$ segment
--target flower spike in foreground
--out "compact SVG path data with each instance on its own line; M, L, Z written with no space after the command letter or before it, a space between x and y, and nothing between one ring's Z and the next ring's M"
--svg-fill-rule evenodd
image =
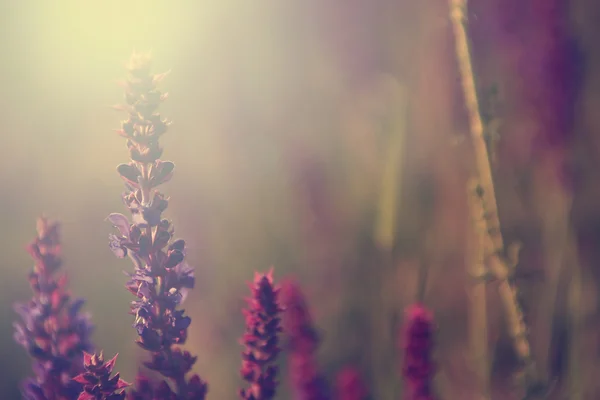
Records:
M150 75L150 59L148 55L133 54L128 66L129 76L124 84L126 105L118 107L129 114L118 133L127 139L127 145L131 159L129 163L118 165L117 170L126 185L127 192L123 194L123 200L131 214L131 223L125 215L114 213L107 218L118 229L118 234L110 235L110 247L119 258L129 255L136 267L125 287L138 299L132 302L130 313L136 316L134 325L139 336L136 343L151 354L151 361L144 363L147 368L158 372L173 383L176 400L204 400L208 386L197 376L186 378L197 358L177 347L185 343L191 320L179 307L194 284L193 270L185 261L185 241L173 239L174 229L170 221L163 218L162 213L168 208L168 199L156 189L171 178L175 166L172 162L159 160L163 150L157 141L167 130L168 124L156 110L165 97L155 86L165 75ZM166 382L162 387L170 390Z
M117 355L107 362L104 362L103 354L90 354L84 352L84 364L85 372L73 378L77 382L83 385L83 392L79 395L78 400L121 400L125 399L125 392L124 388L131 385L120 378L120 374L116 373L114 377L110 377L116 361Z
M283 321L284 331L288 339L287 347L290 376L295 398L299 400L324 400L329 399L329 389L325 379L319 372L316 360L316 353L319 343L319 338L314 326L305 298L298 284L292 281L287 281L282 284L281 295L281 302L285 310L283 314Z
M404 354L402 371L408 391L410 400L432 400L436 399L432 392L431 382L435 373L435 367L431 358L431 354L433 347L433 338L434 330L432 313L421 304L415 304L407 308L404 325L404 336L402 339L402 346Z
M246 332L241 341L246 350L241 354L243 358L241 372L242 377L250 384L249 388L240 390L240 399L251 400L269 400L274 398L277 384L276 378L277 368L274 364L276 358L280 351L278 344L278 334L281 330L279 314L282 310L278 303L278 295L279 289L274 288L273 283L272 270L266 274L255 273L254 282L249 285L253 295L246 300L249 306L244 312L246 323Z
M23 387L23 398L30 400L76 400L81 390L81 385L71 379L83 370L82 351L91 351L90 337L92 329L88 316L79 312L84 303L83 299L73 299L66 289L67 283L66 275L54 276L62 265L62 260L59 224L55 222L50 222L45 218L40 218L37 223L37 237L27 248L35 262L33 270L29 273L29 282L34 293L32 298L28 303L16 304L15 309L21 316L22 322L14 324L15 328L14 339L27 350L33 359L33 367L36 376L26 381Z

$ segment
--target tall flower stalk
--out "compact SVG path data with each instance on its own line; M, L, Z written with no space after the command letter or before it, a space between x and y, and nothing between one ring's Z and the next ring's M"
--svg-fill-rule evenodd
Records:
M171 179L174 168L173 162L159 160L163 152L158 140L167 130L169 124L156 110L166 96L156 87L166 74L150 75L150 56L142 54L133 54L127 67L129 74L124 86L126 104L116 107L129 113L118 133L126 139L131 159L130 163L118 165L117 169L127 188L122 197L131 214L131 222L123 214L113 213L107 219L118 229L118 234L110 235L110 247L119 258L130 257L136 267L125 287L137 298L132 303L130 312L135 316L135 327L139 336L136 343L151 354L151 360L143 364L148 368L158 372L172 382L174 398L180 400L205 399L207 385L197 376L186 378L197 359L188 352L178 348L185 343L191 320L179 306L184 300L189 289L194 288L194 276L192 268L185 261L185 241L173 239L174 230L171 222L161 216L168 206L168 199L155 188Z
M246 299L248 306L244 311L246 326L246 331L241 341L245 348L242 354L242 367L240 371L243 379L249 383L250 387L239 390L240 398L246 400L269 400L274 398L277 385L276 377L278 369L274 362L280 352L278 335L281 331L280 320L281 309L278 298L279 289L274 288L272 271L266 274L255 274L254 282L250 286L252 296Z
M368 392L362 377L358 370L352 367L345 367L336 375L336 393L335 400L364 400L368 399Z
M76 400L82 388L80 384L71 379L83 370L82 352L91 350L90 336L92 329L88 316L80 312L85 300L73 299L67 290L67 275L55 276L62 265L61 239L58 222L50 222L45 218L40 218L37 223L37 237L28 247L28 251L35 261L33 269L29 275L29 281L34 295L29 302L15 305L15 309L21 317L21 322L14 324L15 330L14 337L18 344L24 347L33 359L34 377L25 381L22 390L23 398L30 400Z
M325 379L320 373L316 361L316 354L319 344L319 338L313 323L305 298L298 284L292 281L287 281L282 284L281 301L284 309L283 318L284 331L288 339L287 345L289 372L294 394L297 400L325 400L330 398L329 391Z
M435 366L432 359L434 328L433 322L434 322L432 313L423 305L418 303L410 306L406 311L403 335L401 338L401 345L403 352L402 374L406 385L406 390L408 395L407 399L414 400L434 400L437 398L433 392L432 381L435 374Z

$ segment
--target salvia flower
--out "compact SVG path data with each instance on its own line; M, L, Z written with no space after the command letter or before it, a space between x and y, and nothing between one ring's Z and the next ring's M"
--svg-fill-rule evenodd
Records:
M250 384L249 388L240 390L240 398L248 400L266 400L274 398L277 384L276 378L277 370L275 363L276 358L280 351L278 344L278 333L282 330L280 326L280 314L282 310L278 302L278 289L274 287L273 282L272 270L266 274L255 274L254 282L249 285L252 293L251 297L246 299L249 307L243 311L245 316L246 330L241 341L245 348L242 354L242 367L240 372L244 380Z
M33 269L29 275L29 282L34 294L30 302L15 305L15 309L22 321L14 324L15 330L14 337L17 342L26 349L32 358L35 377L24 382L22 390L25 399L36 400L76 400L81 390L81 385L71 379L82 371L82 351L91 351L90 337L92 329L88 316L79 312L84 303L83 299L73 299L66 289L67 283L67 275L55 276L62 264L61 241L58 222L49 222L46 218L40 218L37 223L37 237L28 247L28 251L35 261Z
M174 391L177 399L204 399L207 385L197 376L186 378L196 360L191 354L176 347L185 343L191 320L179 306L184 300L188 290L194 288L194 276L192 268L185 262L185 241L173 239L174 230L171 222L161 216L168 206L168 199L155 188L171 179L174 168L173 162L159 160L162 150L158 142L159 137L167 131L168 124L156 111L159 105L166 97L155 86L166 74L150 75L150 59L148 55L133 54L128 66L129 76L124 84L126 105L118 107L128 112L129 116L118 133L126 138L131 160L128 164L120 164L117 169L127 188L122 198L131 215L131 222L122 214L112 214L107 218L118 230L117 234L110 235L110 247L118 257L129 256L136 266L125 287L137 298L132 302L130 311L135 317L134 325L139 335L137 344L152 354L151 360L143 365L170 379L175 386Z
M368 393L360 373L354 367L346 367L339 372L336 377L336 400L364 400L368 398Z
M139 372L138 373L135 379L135 383L133 388L128 391L127 396L127 400L153 400L159 396L155 396L155 384L145 375ZM163 381L164 384L168 390L168 394L162 396L159 398L166 400L170 400L175 398L175 394L171 390L167 383Z
M171 389L167 382L163 380L159 382L153 382L146 376L140 373L136 376L135 387L127 393L127 400L176 400L180 397L174 392ZM196 399L205 398L207 390L207 385L195 374L190 380L187 386L187 398L192 399Z
M84 352L84 372L72 379L83 385L83 390L77 400L121 400L125 399L125 388L130 384L120 378L120 374L116 373L111 379L111 374L117 358L117 354L110 360L105 362L102 353L98 354L91 354Z
M431 382L435 373L435 366L432 360L434 325L433 315L426 307L420 304L413 304L406 311L402 341L403 359L402 372L409 396L409 400L435 400L432 388Z
M321 400L330 398L325 378L319 372L316 361L316 353L319 343L319 338L313 324L305 298L298 284L292 281L287 281L282 284L281 295L281 304L285 310L283 314L283 328L288 340L286 350L288 350L288 362L291 381L295 398L299 400Z

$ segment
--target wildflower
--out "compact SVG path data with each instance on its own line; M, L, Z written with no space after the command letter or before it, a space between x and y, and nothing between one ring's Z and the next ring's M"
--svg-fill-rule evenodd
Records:
M354 368L350 367L346 367L337 374L336 381L336 396L337 400L363 400L367 399L368 394L360 373Z
M278 346L278 334L281 330L279 314L282 310L278 303L278 289L274 288L273 283L272 271L266 274L255 274L254 282L250 285L252 296L246 300L249 306L244 312L246 323L246 332L241 341L245 348L242 354L242 367L240 371L243 378L250 384L249 388L240 390L240 398L248 400L266 400L273 399L276 391L277 381L275 380L277 373L277 367L273 365L280 350Z
M116 373L112 378L110 377L116 361L117 355L107 362L104 362L103 354L90 354L84 352L84 372L72 379L83 385L83 390L77 400L121 400L125 399L125 392L124 388L131 385L120 378L120 374Z
M405 322L404 335L402 339L402 347L404 354L402 371L407 387L410 400L434 400L435 398L432 391L431 382L435 372L435 366L431 358L433 346L433 317L430 311L421 304L414 304L407 309Z
M154 389L153 384L148 377L140 372L137 373L134 386L127 394L127 400L152 400L155 398L154 393ZM166 396L162 399L169 400L173 398L170 396Z
M166 382L154 390L161 390L160 399L175 398L179 400L200 400L205 398L207 386L198 376L186 378L197 358L177 347L185 343L191 320L179 306L183 303L189 290L193 288L195 282L192 268L185 261L185 240L173 240L174 229L171 222L161 216L168 206L168 199L155 188L171 179L174 168L173 162L160 160L162 149L158 142L159 137L166 132L169 123L156 112L159 105L166 97L155 86L165 75L149 75L150 59L147 55L133 54L128 66L129 76L124 84L126 105L117 108L128 111L129 116L117 133L126 138L131 160L128 164L120 164L117 169L127 189L122 198L131 215L131 222L125 215L112 213L108 218L118 232L109 236L109 246L118 258L130 257L136 266L125 286L137 299L131 303L130 311L135 317L134 325L139 336L136 343L151 354L151 360L144 363L146 367L171 380L175 387L173 393Z
M328 388L325 379L318 371L315 356L319 343L318 335L315 329L304 297L297 283L291 281L287 281L282 284L281 295L281 302L285 311L283 315L283 327L288 339L287 347L289 351L288 360L291 380L297 400L320 400L329 398Z
M62 259L59 226L58 222L50 222L45 218L39 218L37 224L37 237L28 247L28 251L35 261L33 269L29 275L29 281L34 295L28 303L16 304L15 309L22 321L14 324L15 330L14 337L17 343L24 347L33 359L34 378L25 381L22 390L25 399L38 400L76 400L81 390L81 385L71 379L82 371L82 351L91 351L90 337L92 329L88 316L79 312L84 303L83 299L73 299L66 289L67 283L67 275L54 276L62 265Z
M141 373L137 374L136 379L135 388L128 393L127 400L154 400L158 399L163 400L176 400L179 398L171 389L166 381L161 381L157 383L153 382ZM199 377L196 375L191 378L187 388L188 390L186 396L190 399L201 399L206 397L207 387L206 383L202 382Z

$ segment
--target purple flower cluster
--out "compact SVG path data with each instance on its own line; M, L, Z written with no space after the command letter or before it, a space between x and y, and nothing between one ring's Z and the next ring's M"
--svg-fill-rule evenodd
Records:
M240 390L240 398L247 400L265 400L274 399L277 383L275 379L277 374L277 368L274 364L276 358L280 351L278 344L278 333L282 330L280 326L280 314L282 310L278 302L278 295L279 289L274 288L272 271L266 274L255 274L254 282L250 286L252 296L246 299L248 305L248 309L243 310L246 322L246 331L241 341L245 348L242 354L242 367L240 371L243 379L250 384L249 388Z
M188 381L186 377L197 358L175 346L185 344L191 320L179 306L184 300L188 290L194 287L194 273L185 260L185 241L173 239L173 227L170 221L161 217L168 205L168 199L155 188L171 179L174 167L172 162L158 160L163 151L158 142L159 137L167 131L168 124L156 111L159 105L166 97L155 87L166 74L150 75L150 58L145 55L134 54L128 66L129 76L124 84L126 105L118 107L130 113L128 119L123 122L119 134L126 138L131 160L128 164L120 164L117 169L126 185L127 190L122 199L132 215L131 222L122 214L112 214L107 218L118 230L118 235L110 235L110 247L118 257L130 256L134 263L135 269L126 285L127 289L136 296L137 300L133 301L130 310L135 317L134 325L139 335L137 344L152 354L152 360L143 364L173 381L175 386L174 393L177 399L204 399L207 389L206 385L197 375Z
M124 84L126 105L117 107L129 114L118 133L126 138L131 161L116 168L127 188L122 198L132 217L113 212L107 219L117 230L109 238L110 248L118 258L129 257L135 266L125 287L136 297L129 307L138 336L136 343L152 357L142 365L162 376L156 383L139 372L134 386L126 392L128 385L117 373L111 377L117 356L105 362L102 354L91 354L90 334L92 329L87 316L79 313L84 300L73 300L66 290L67 276L54 277L62 264L59 225L42 218L38 222L38 237L27 247L36 264L28 277L35 296L28 303L15 306L23 321L15 324L15 338L33 357L36 377L27 381L23 389L24 399L34 400L205 400L208 386L199 376L190 374L197 358L181 348L186 341L191 320L180 307L195 283L193 269L186 263L186 242L175 238L173 224L162 215L168 206L168 199L156 188L171 179L175 167L172 162L160 160L162 153L158 140L167 130L169 124L156 110L166 96L155 87L166 74L150 75L150 57L134 53L128 66L129 76ZM332 398L329 386L317 367L316 354L320 341L303 294L297 282L287 281L279 288L274 286L272 270L265 274L255 273L244 314L246 329L241 341L243 345L241 375L248 385L239 391L240 398L246 400L272 400L276 395L278 370L276 360L280 351L279 338L281 331L286 331L289 368L295 396L297 400L327 400ZM433 400L429 383L435 370L430 357L432 347L433 321L431 314L420 304L408 309L403 349L404 357L403 373L413 400ZM336 387L338 400L366 400L368 393L357 371L348 367L337 375Z
M127 396L127 400L177 400L179 398L171 389L167 382L163 380L163 381L157 383L153 382L144 375L140 373L136 376L135 387L128 392ZM199 375L194 375L190 380L189 388L196 388L197 392L195 393L188 393L188 398L192 399L203 398L206 396L206 384L200 381Z
M287 345L289 369L295 397L299 400L324 400L330 398L329 389L324 378L318 371L315 354L319 344L319 338L314 326L303 294L298 284L288 280L282 284L281 297L281 302L285 310L283 321L284 330L288 339Z
M364 400L368 398L368 392L362 378L361 374L354 367L346 367L339 372L336 377L336 400Z
M130 384L120 378L120 374L116 373L111 379L111 374L117 358L117 354L109 362L104 362L103 354L90 354L84 352L84 372L72 379L83 385L83 390L77 400L125 400L125 389Z
M435 398L432 391L431 382L435 372L435 366L432 360L431 353L433 349L433 336L434 332L433 317L432 313L424 306L420 304L415 304L406 309L406 315L404 333L402 340L403 360L402 371L409 395L409 399L414 400L434 400Z
M37 237L28 247L28 251L35 261L34 267L29 276L29 282L34 294L30 302L16 305L15 309L21 317L21 323L15 323L15 340L26 349L32 358L35 378L26 380L22 389L24 398L31 400L75 400L81 391L81 385L71 379L82 371L82 352L91 350L90 336L92 329L88 316L80 312L84 301L80 299L72 299L66 289L67 281L66 274L56 278L55 274L62 265L61 243L58 222L50 222L45 218L39 218L37 225Z

